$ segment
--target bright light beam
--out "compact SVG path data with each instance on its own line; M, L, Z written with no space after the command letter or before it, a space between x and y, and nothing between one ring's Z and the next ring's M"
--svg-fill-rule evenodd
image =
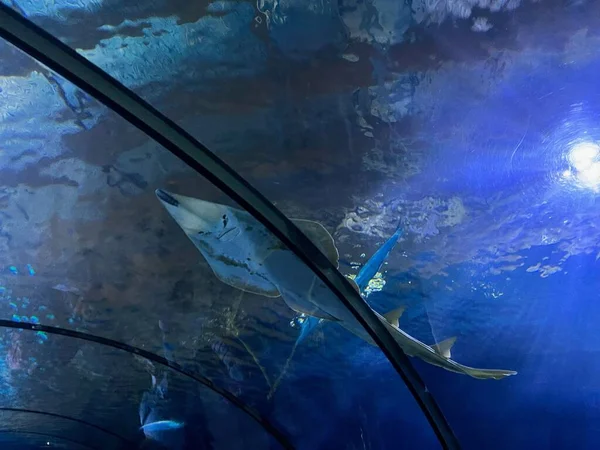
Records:
M562 174L565 178L569 178L574 174L578 182L585 187L597 190L600 186L600 145L593 142L579 142L572 147L568 155L568 159L573 169L566 171Z

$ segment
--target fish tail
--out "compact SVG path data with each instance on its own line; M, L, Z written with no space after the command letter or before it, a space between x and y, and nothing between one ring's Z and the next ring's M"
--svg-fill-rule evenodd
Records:
M494 379L498 380L507 377L512 376L517 374L517 371L498 369L481 369L464 366L462 366L463 373L477 379Z

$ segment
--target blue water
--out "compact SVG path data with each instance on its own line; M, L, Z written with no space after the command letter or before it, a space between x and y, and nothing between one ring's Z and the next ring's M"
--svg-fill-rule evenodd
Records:
M463 321L459 337L465 345L455 347L455 357L465 362L474 355L479 365L511 367L520 373L515 377L498 383L481 383L463 377L459 379L416 363L435 394L464 445L469 448L505 448L518 441L518 449L538 446L545 448L595 448L600 441L595 427L598 420L598 386L596 373L600 369L597 354L600 343L596 324L600 317L600 308L597 301L599 285L597 279L598 264L593 255L572 257L563 267L567 273L543 279L535 274L512 272L510 284L506 283L502 300L470 299L468 304L458 305L456 309L467 308L469 321ZM490 436L494 437L494 444L489 444ZM485 326L476 322L485 321Z
M449 6L428 27L406 3L389 0L345 2L213 2L208 5L161 1L120 8L115 2L4 2L40 24L180 123L246 177L290 216L322 221L337 241L344 274L353 273L400 224L406 232L382 270L386 285L366 299L380 313L406 305L400 328L429 345L456 336L451 358L468 366L517 370L518 375L501 380L476 380L411 359L465 449L594 449L600 447L600 276L600 201L600 133L598 7L592 2L546 0L499 12L475 8L468 20ZM289 326L296 314L280 299L247 294L221 283L156 201L153 189L166 187L213 201L232 203L179 160L72 85L4 43L0 96L0 319L13 322L0 331L0 444L3 448L97 448L195 449L280 448L261 426L210 388L217 385L268 420L300 450L437 449L437 439L402 381L381 352L333 323L322 323L295 348L298 329ZM474 16L487 18L493 26L488 32L471 32ZM174 429L140 428L145 421L178 421ZM152 352L152 362L119 343ZM165 367L174 360L187 375ZM62 329L80 333L77 338L59 335ZM208 387L192 377L206 377Z

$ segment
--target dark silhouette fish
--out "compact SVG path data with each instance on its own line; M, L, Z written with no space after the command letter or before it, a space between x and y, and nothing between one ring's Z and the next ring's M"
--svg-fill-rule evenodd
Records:
M142 448L152 448L157 443L171 450L179 450L183 448L184 440L184 435L183 430L185 423L178 420L174 420L173 414L178 412L178 408L174 401L169 397L168 377L168 373L165 369L159 382L155 375L151 375L151 386L149 390L143 393L139 409L140 429L144 434L147 440L154 441L145 443ZM163 321L159 321L159 326L162 333L162 337L164 356L170 363L172 360L172 350L166 339L166 328Z

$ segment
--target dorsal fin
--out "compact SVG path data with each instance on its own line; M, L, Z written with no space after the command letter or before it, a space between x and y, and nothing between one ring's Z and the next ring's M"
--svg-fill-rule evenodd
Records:
M291 219L294 224L326 255L330 262L337 268L339 268L339 254L333 238L331 235L323 225L315 221L300 219Z
M450 359L451 357L451 349L455 342L458 337L454 336L435 344L431 346L435 352L445 358Z
M390 323L390 324L398 328L399 328L399 320L401 316L406 308L405 306L402 306L392 310L382 316Z
M360 294L360 290L358 285L357 284L355 280L347 276L346 277L354 289Z

